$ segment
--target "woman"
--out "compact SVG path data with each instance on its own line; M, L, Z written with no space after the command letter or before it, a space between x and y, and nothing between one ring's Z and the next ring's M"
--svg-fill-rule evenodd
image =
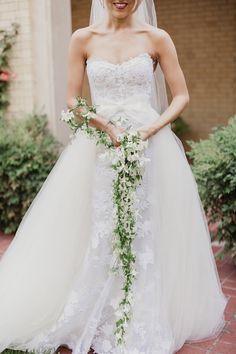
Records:
M173 42L167 32L141 21L136 14L146 6L153 5L153 1L121 0L106 0L102 3L106 17L99 22L74 32L71 38L69 53L68 92L68 107L74 107L77 95L81 96L85 69L87 71L93 102L97 108L90 121L91 125L107 133L115 146L119 146L118 134L127 132L131 128L140 132L142 139L149 142L144 154L151 160L146 166L142 182L137 191L138 202L135 206L138 213L136 237L134 243L137 276L133 285L134 301L132 307L132 317L127 327L125 347L121 350L126 354L173 354L186 342L205 339L219 334L224 325L224 312L226 300L222 292L211 247L207 225L196 184L181 145L172 131L169 123L179 116L189 102L189 95ZM119 305L122 295L122 275L116 275L109 271L113 259L112 240L112 183L114 175L109 161L100 158L104 151L80 131L62 154L25 216L10 247L4 255L0 265L0 319L0 349L9 348L52 352L61 344L67 345L75 354L85 354L91 346L98 354L119 353L120 349L115 342L114 333ZM161 67L173 97L169 106L162 113L160 105L156 110L152 103L154 71ZM95 0L92 6L99 7L100 3Z

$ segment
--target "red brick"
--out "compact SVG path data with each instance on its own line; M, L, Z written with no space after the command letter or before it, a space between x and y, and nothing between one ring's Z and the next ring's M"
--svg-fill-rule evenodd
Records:
M223 271L220 269L218 269L218 273L221 281L222 282L227 279L228 279L229 275L227 271Z
M212 353L225 354L235 354L236 352L236 345L233 343L227 343L219 341L214 347L212 351Z
M228 288L223 286L223 290L224 294L229 295L235 297L236 297L236 289L234 289Z
M234 297L230 297L228 303L227 303L225 312L232 313L236 313L236 298Z
M230 329L228 327L227 332L223 333L220 337L220 341L222 342L231 343L235 343L236 345L236 333L232 331L228 330Z
M227 272L231 274L235 271L235 265L232 263L230 263L226 261L225 260L224 264L221 265L217 264L220 271L221 270L225 272Z
M229 275L228 279L231 280L236 280L236 269Z
M213 245L212 248L214 254L218 254L218 252L223 248L221 246L217 245Z
M200 341L195 343L191 343L190 346L195 349L205 349L203 350L209 349L211 348L215 339L214 337L213 339L209 340Z
M0 256L5 252L11 242L13 238L13 236L11 235L6 235L0 232Z
M205 350L204 349L196 348L193 347L188 345L185 345L181 350L176 353L179 354L205 354Z
M235 289L236 289L236 280L230 280L226 279L223 284L223 286L228 288Z

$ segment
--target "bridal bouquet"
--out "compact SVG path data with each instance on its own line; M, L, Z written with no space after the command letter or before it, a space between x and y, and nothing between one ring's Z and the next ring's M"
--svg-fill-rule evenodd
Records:
M118 140L121 144L117 147L114 146L108 134L89 125L89 121L92 115L91 113L96 113L96 106L89 106L84 98L78 97L76 106L66 112L62 111L61 119L68 123L73 132L72 136L79 130L83 131L88 137L95 140L96 144L105 146L106 150L102 157L111 159L111 167L116 172L113 182L113 201L114 219L113 238L112 242L115 262L112 266L111 270L116 273L121 271L124 279L122 289L123 293L123 297L116 312L116 324L115 333L117 345L123 345L125 341L125 332L132 313L133 293L132 288L134 279L136 278L135 261L136 257L133 247L133 243L136 233L137 210L135 210L136 190L143 177L146 162L150 160L144 156L144 151L148 144L148 142L141 139L139 132L134 131L130 131L119 134ZM83 113L79 113L83 119L80 123L76 121L75 112L78 107L83 107Z

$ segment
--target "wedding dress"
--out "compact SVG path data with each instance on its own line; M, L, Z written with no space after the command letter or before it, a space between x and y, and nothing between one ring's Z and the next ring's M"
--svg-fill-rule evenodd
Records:
M115 312L121 297L122 278L109 270L113 257L111 244L112 220L112 181L114 174L109 160L102 158L104 150L79 131L66 147L24 217L13 241L1 260L0 269L0 350L7 348L52 352L62 344L66 344L77 354L87 354L91 346L99 354L117 354L114 338ZM173 354L187 341L196 341L218 335L225 325L224 312L227 301L222 292L211 247L206 220L195 181L181 144L168 124L149 140L145 153L149 157L142 183L137 190L138 229L135 242L137 278L134 283L134 296L133 315L127 330L126 354ZM148 53L142 53L119 64L115 64L101 58L87 59L87 71L93 103L97 105L97 113L114 121L121 117L123 126L136 128L156 121L160 116L150 103L151 82L154 68L153 60Z

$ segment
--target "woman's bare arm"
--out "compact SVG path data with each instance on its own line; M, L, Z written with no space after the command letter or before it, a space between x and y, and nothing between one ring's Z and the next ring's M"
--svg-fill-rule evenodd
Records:
M76 104L76 96L82 96L82 89L85 73L85 65L86 56L85 49L90 36L88 31L84 28L76 31L72 34L69 46L68 65L67 95L67 104L68 108L73 108ZM95 114L93 114L94 117L90 120L90 124L95 127L99 129L103 129L108 121L103 118L99 117ZM78 108L77 111L79 113L84 110L82 108ZM79 120L82 120L82 117L80 116Z
M186 84L185 78L179 63L175 46L169 34L165 30L158 29L158 34L157 32L153 34L153 40L156 48L158 48L158 53L159 63L171 92L172 96L172 100L170 104L167 109L163 112L159 118L156 123L143 129L142 132L145 140L159 131L163 127L177 118L184 109L190 100L188 90Z
M68 64L67 94L67 105L69 109L75 107L76 103L76 97L82 95L82 89L85 73L85 63L87 55L86 54L85 49L90 36L90 33L85 27L74 32L71 37L69 45ZM117 134L124 131L124 129L116 127L109 123L109 120L94 113L92 113L92 117L89 122L90 125L107 133L110 137L114 145L118 146L120 144L117 140ZM76 115L79 122L83 120L82 116L80 116L80 112L85 109L80 107L76 109L78 115Z

